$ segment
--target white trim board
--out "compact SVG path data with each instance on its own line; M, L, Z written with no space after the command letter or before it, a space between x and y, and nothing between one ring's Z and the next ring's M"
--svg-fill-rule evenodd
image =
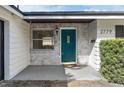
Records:
M63 15L65 16L24 16L23 19L124 19L124 15L116 15L118 16L110 15L103 16L95 15L90 15L92 16L88 15L76 16L67 16Z

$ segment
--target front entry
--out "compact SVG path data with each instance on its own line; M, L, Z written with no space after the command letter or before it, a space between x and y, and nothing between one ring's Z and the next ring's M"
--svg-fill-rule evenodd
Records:
M64 63L76 63L76 29L71 29L73 28L67 29L69 28L65 28L61 29L61 62Z
M0 80L3 80L4 78L4 22L0 20Z

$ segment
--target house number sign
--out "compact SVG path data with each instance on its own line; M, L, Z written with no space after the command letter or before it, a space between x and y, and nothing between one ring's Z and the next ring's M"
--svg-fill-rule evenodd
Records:
M110 29L101 29L100 32L100 34L111 34L112 32L112 30Z

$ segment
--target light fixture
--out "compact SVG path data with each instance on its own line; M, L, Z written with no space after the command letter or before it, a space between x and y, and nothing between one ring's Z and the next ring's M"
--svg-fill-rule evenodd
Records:
M58 26L56 24L55 28L57 36L58 34Z

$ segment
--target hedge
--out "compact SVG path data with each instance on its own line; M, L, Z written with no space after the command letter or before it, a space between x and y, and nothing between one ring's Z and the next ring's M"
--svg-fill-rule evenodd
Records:
M122 84L124 84L124 39L113 39L109 40L102 40L100 43L100 56L101 60L100 67L101 65L100 71L104 78L105 78L110 82Z

